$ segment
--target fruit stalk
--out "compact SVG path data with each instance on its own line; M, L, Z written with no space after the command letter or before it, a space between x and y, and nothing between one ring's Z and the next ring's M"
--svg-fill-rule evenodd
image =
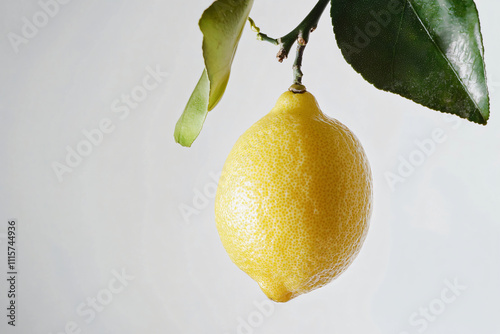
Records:
M302 84L302 80L303 74L301 69L302 65L303 51L304 53L305 47L307 45L300 44L300 42L298 43L295 61L293 67L293 71L294 81L292 86L290 90L295 93L302 93L306 91L304 86ZM303 87L301 88L292 88L294 87Z

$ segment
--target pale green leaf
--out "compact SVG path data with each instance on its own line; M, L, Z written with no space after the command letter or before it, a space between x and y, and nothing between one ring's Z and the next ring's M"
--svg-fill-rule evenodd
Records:
M174 135L176 142L184 146L190 146L200 133L208 111L213 109L221 99L229 79L231 67L240 37L252 6L254 0L217 0L204 12L199 22L199 26L204 36L203 41L203 55L205 63L205 69L182 114L176 125Z
M187 104L183 113L176 124L174 135L175 141L183 146L190 147L199 134L201 130L207 114L208 110L209 82L206 70L204 70Z
M240 37L253 4L253 0L218 0L213 3L203 14L199 22L200 28L204 35L203 44L203 54L210 83L210 93L208 110L212 110L220 100L228 83L232 63Z

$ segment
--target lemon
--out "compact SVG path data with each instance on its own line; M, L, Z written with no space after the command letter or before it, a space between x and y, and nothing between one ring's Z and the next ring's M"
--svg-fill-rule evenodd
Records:
M360 142L346 126L322 113L313 95L308 92L297 94L287 91L281 95L273 109L244 133L237 141L225 162L218 186L215 205L216 223L221 241L232 261L258 283L265 294L274 301L284 302L325 285L345 271L359 252L367 233L372 206L372 178L368 161Z

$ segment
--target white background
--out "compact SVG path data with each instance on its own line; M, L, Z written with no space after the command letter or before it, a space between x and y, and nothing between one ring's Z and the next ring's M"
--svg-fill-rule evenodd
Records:
M500 46L498 42L500 4L492 0L476 0L480 12L491 95L491 119L486 127L442 115L397 96L374 89L344 61L334 39L328 13L324 15L307 48L304 61L304 83L316 97L324 112L346 124L359 137L367 152L373 170L375 205L369 235L359 256L347 272L327 286L284 304L269 304L257 285L230 261L219 240L214 223L213 204L214 175L219 172L230 149L240 134L270 110L278 97L290 85L292 58L280 64L274 59L277 47L258 41L247 26L237 52L229 85L222 102L209 114L202 132L190 150L173 143L173 129L203 69L198 18L211 1L72 1L59 7L59 11L15 52L7 37L10 32L21 35L22 26L42 9L34 0L0 2L0 155L0 304L1 333L371 333L397 334L430 333L499 333L500 261L500 120ZM276 37L290 31L312 7L315 1L256 1L251 15L264 32ZM6 326L6 234L8 218L18 219L18 302L17 327ZM111 121L113 130L59 182L53 167L54 162L65 164L67 148L75 149L85 138L82 131L96 129L104 118ZM391 188L385 174L398 172L399 160L418 155L416 141L429 140L434 129L441 129L446 138L405 180ZM127 116L112 111L112 103L141 86L148 68L169 73ZM447 289L447 282L463 287L455 294ZM187 206L196 209L196 214L182 216ZM123 283L114 278L120 272L127 277ZM95 298L97 311L87 304ZM422 315L430 306L431 312L427 319Z

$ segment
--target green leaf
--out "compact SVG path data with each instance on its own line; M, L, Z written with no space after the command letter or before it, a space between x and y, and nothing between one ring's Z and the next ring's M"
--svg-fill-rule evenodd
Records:
M189 147L200 133L208 111L213 109L222 98L229 79L231 67L240 37L252 6L254 0L217 0L208 8L204 12L199 22L199 26L204 36L202 46L205 65L205 69L195 89L192 94L182 115L176 125L174 135L176 142Z
M480 124L486 124L489 117L489 100L486 79L483 48L477 9L473 0L332 0L331 15L337 42L346 60L368 81L380 89L399 94L432 109L454 114Z
M203 44L203 54L210 83L209 111L213 109L219 101L225 90L229 77L232 63L240 37L253 4L253 0L217 0L203 14L199 24L200 28L204 35Z
M201 130L207 114L208 110L209 82L206 70L204 70L188 102L182 115L176 124L174 135L175 141L183 146L190 147L199 134Z

